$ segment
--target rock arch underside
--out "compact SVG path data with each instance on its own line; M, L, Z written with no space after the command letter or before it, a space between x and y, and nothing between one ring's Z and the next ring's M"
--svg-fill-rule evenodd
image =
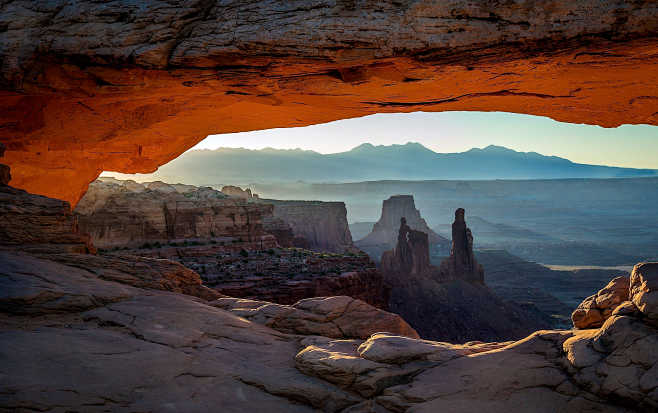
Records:
M8 147L3 162L11 166L13 186L75 203L103 169L131 173L153 171L210 134L307 125L383 112L471 110L512 112L546 116L560 121L614 127L624 124L658 124L658 2L648 0L498 1L490 0L312 1L122 1L52 1L4 1L0 6L0 140Z

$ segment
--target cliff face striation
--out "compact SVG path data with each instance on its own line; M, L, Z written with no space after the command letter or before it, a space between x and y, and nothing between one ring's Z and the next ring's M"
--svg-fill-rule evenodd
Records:
M437 246L445 248L449 244L448 240L442 237L429 228L425 220L421 217L420 212L415 206L413 195L395 195L383 201L381 217L367 236L355 243L360 248L367 252L375 259L379 259L384 251L394 248L399 240L398 238L400 225L400 221L403 217L408 230L419 231L426 234L427 241L432 247Z
M34 252L61 252L94 253L96 250L89 237L79 232L77 217L71 213L70 206L67 202L29 193L12 187L8 185L11 178L9 167L0 164L0 171L4 176L0 186L0 248ZM0 159L4 149L0 144Z
M464 209L456 210L456 219L452 229L455 236L451 255L437 267L430 264L428 236L422 232L411 229L404 218L401 219L397 244L394 249L384 252L380 267L385 281L390 287L389 308L403 317L424 337L435 340L461 342L472 340L498 340L517 339L533 331L551 326L550 319L536 309L506 302L495 295L484 285L484 270L472 257L472 236L464 223Z
M259 202L274 205L273 217L281 220L291 227L293 234L292 245L318 251L341 252L355 250L347 221L347 212L344 202L298 201L288 201L267 199Z
M90 234L96 246L104 248L119 247L134 247L153 242L165 243L187 239L241 239L245 241L255 241L272 237L263 231L263 217L272 213L272 205L249 203L242 199L228 198L223 194L210 188L201 188L185 185L171 185L160 182L142 185L129 181L111 181L106 182L98 181L91 184L88 192L75 209L81 231Z
M104 170L132 173L153 171L210 134L307 125L383 112L441 111L455 110L500 111L546 116L565 122L596 124L611 127L627 123L657 124L658 58L655 53L658 7L653 1L585 0L570 2L431 1L343 2L196 1L179 4L166 0L139 2L117 0L100 4L90 0L25 3L15 0L0 5L0 83L3 97L0 101L0 140L7 144L7 164L12 167L15 186L77 204L89 184Z

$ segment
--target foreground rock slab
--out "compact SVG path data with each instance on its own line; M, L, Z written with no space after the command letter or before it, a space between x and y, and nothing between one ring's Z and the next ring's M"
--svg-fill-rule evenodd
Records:
M304 299L290 306L259 301L226 297L215 301L210 304L229 311L237 315L283 332L294 334L317 335L338 338L366 338L377 332L385 331L404 336L419 338L418 333L412 328L399 316L376 308L360 300L345 296L321 297Z
M208 301L196 296L102 278L82 260L78 266L71 254L61 261L5 250L0 257L0 411L155 411L207 412L221 407L226 412L261 411L284 412L471 412L484 409L494 412L596 412L657 411L658 331L641 312L613 314L600 329L564 331L539 331L518 342L486 343L472 342L459 345L421 340L388 332L359 338L360 323L335 324L354 327L353 332L332 330L336 338L297 330L291 335L279 326L265 326L273 313L284 326L310 324L309 316L321 320L378 318L359 301L342 296L299 301L294 307L226 298Z

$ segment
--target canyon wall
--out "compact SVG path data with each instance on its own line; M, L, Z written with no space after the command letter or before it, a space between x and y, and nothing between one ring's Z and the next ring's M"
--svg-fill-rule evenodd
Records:
M162 0L136 3L126 0L99 3L89 0L75 1L23 2L15 0L0 4L0 140L7 145L7 162L12 168L14 186L76 203L103 169L127 173L151 172L211 134L307 125L383 112L441 111L456 110L501 111L547 116L561 121L614 127L625 123L658 125L658 53L658 6L654 1L580 0L571 2L429 1L342 2L197 1L180 4Z
M90 185L89 190L75 209L81 231L90 235L97 247L107 248L116 247L137 247L143 244L156 242L165 243L186 239L241 239L245 241L256 241L264 237L272 237L263 231L263 217L272 213L272 205L249 203L245 200L228 198L223 194L210 188L200 188L183 185L171 185L159 182L142 185L129 181L96 181Z
M302 247L319 251L341 252L354 249L350 231L347 221L347 212L344 202L298 201L284 201L267 199L259 202L274 205L273 216L282 220L291 227L296 239L292 241L295 246Z
M70 206L67 202L29 193L20 189L16 189L8 185L11 179L10 169L7 165L0 164L0 216L0 248L28 252L50 253L59 252L95 253L96 250L89 236L82 234L79 230L77 217L71 213ZM2 160L4 148L0 143L0 160Z

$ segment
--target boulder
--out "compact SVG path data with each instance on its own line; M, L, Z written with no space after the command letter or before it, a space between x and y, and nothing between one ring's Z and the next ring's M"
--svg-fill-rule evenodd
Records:
M586 298L574 311L571 316L574 327L578 329L597 328L601 327L605 321L621 303L628 300L629 296L629 277L625 276L619 276L610 281L606 286L595 294Z
M658 262L649 262L635 265L632 271L630 281L630 294L629 298L648 320L658 325Z
M418 334L400 316L376 308L360 300L344 296L335 297L318 297L301 300L290 306L252 300L229 298L220 298L211 304L252 321L260 323L277 330L293 334L318 335L337 338L366 338L377 332L385 331L394 334L418 338Z

